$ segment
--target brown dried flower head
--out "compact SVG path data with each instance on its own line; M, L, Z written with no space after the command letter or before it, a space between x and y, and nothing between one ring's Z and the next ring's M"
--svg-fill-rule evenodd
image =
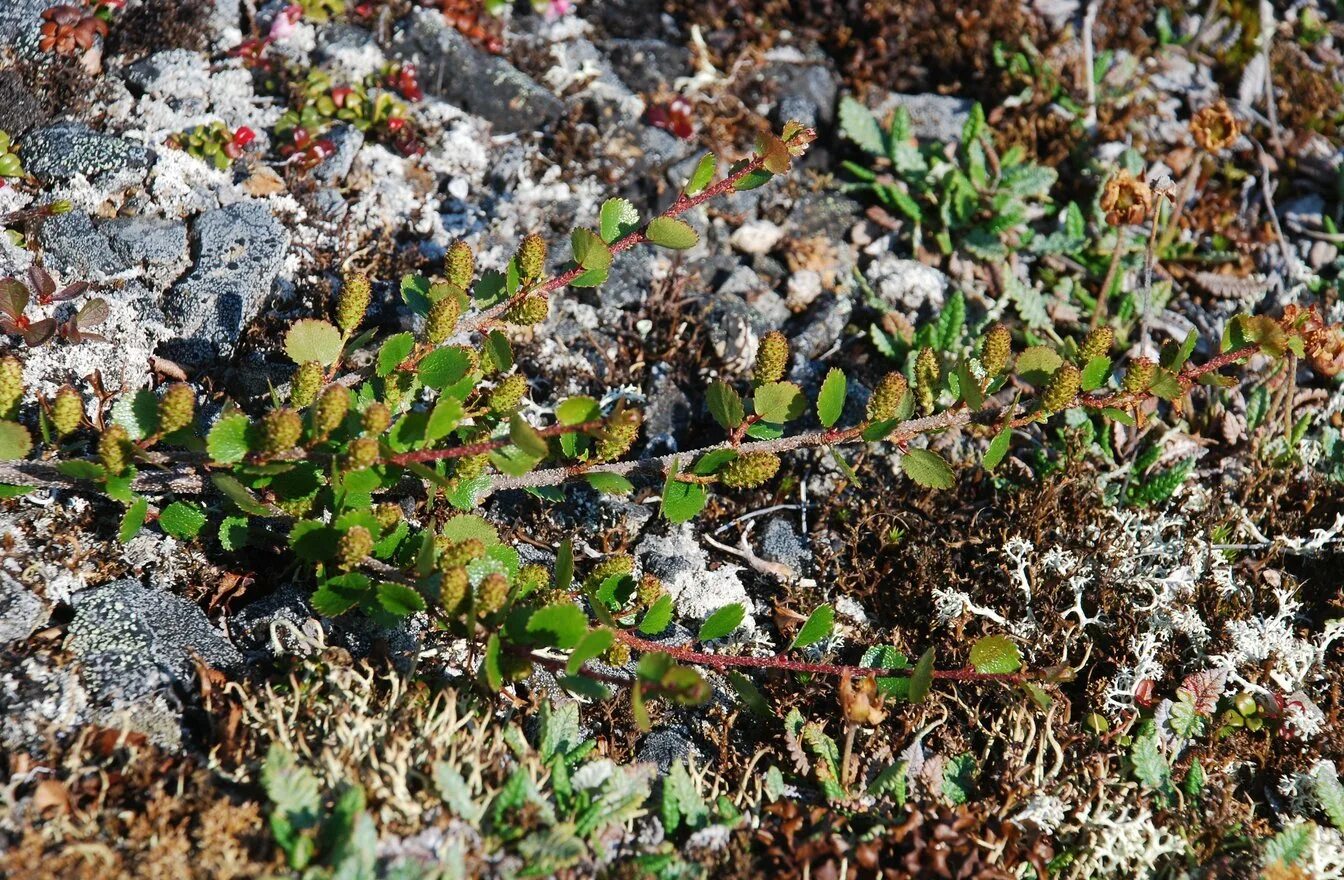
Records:
M1144 181L1126 171L1120 170L1108 180L1103 190L1100 202L1101 207L1106 213L1106 222L1113 226L1133 225L1143 222L1152 208L1153 200L1153 189Z
M863 726L875 726L880 724L888 717L883 705L884 698L877 688L876 679L870 676L856 680L850 675L844 675L840 683L840 698L846 720Z
M1215 103L1204 107L1195 114L1190 124L1191 132L1197 144L1206 151L1216 152L1231 146L1240 136L1240 124L1225 101L1220 100Z
M1326 324L1316 306L1304 309L1295 305L1288 305L1280 322L1286 331L1296 330L1302 337L1306 358L1315 372L1322 377L1334 377L1344 371L1344 326Z

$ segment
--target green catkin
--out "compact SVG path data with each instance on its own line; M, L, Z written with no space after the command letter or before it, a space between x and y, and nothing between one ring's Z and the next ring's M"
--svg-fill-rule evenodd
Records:
M1095 358L1108 355L1114 342L1114 331L1109 327L1103 326L1091 331L1085 338L1079 349L1079 362L1084 365Z
M457 459L454 465L454 476L461 480L472 480L484 473L489 463L489 454L480 454L472 456L464 456Z
M390 502L377 504L374 508L374 515L379 524L381 531L386 532L396 527L402 521L403 513L399 505Z
M323 389L317 398L311 412L311 421L314 434L321 438L327 437L342 424L349 410L353 394L345 385L333 384Z
M335 315L337 325L344 334L349 335L356 329L364 319L371 300L371 284L369 278L362 273L350 272L344 276L340 292L338 296Z
M473 279L475 269L474 256L471 250L464 242L457 241L449 249L445 258L445 269L448 283L458 288L465 290L469 288Z
M461 305L456 295L450 293L432 304L427 315L425 327L426 338L433 344L438 345L446 341L454 333L458 321L461 315Z
M454 541L442 536L436 539L436 548L440 551L437 564L440 571L444 571L463 566L485 555L486 548L479 539L471 538L460 541Z
M895 370L886 374L879 382L868 402L866 414L870 422L884 422L894 418L908 389L908 383L904 375Z
M366 469L374 466L380 459L380 448L377 440L370 437L361 437L353 440L348 444L345 460L347 469L352 470Z
M915 383L921 408L926 415L933 411L941 378L940 368L937 356L931 347L925 346L919 352L915 366Z
M302 420L295 411L285 408L280 408L268 412L260 421L260 432L262 451L270 455L275 455L291 451L298 443L302 434Z
M753 370L754 381L759 385L780 381L784 376L788 366L789 356L789 343L784 334L777 330L769 332L762 337L759 343Z
M1148 390L1156 377L1157 364L1149 358L1139 357L1132 360L1123 379L1122 386L1123 391L1129 393L1140 393Z
M384 404L377 402L373 402L366 407L361 418L361 426L364 434L373 437L382 435L391 425L392 417L390 409Z
M489 398L489 405L492 412L497 415L506 415L516 410L529 387L525 376L515 374L502 379L491 392Z
M761 485L775 476L781 464L780 456L767 452L753 452L742 455L725 465L718 475L720 481L727 486L735 488L749 488Z
M287 515L298 518L308 515L311 511L316 497L316 493L294 498L274 498L274 504Z
M641 606L647 607L652 605L664 594L664 588L662 583L655 575L645 573L641 578L636 593L637 599Z
M470 586L470 581L468 573L465 568L458 566L442 571L440 590L440 604L447 613L454 613L459 610L468 593Z
M0 419L12 419L17 415L18 405L23 396L24 390L22 364L15 356L7 356L0 359Z
M520 597L545 591L550 587L550 575L545 566L537 564L530 564L522 567L517 577Z
M549 302L546 296L539 294L535 294L526 297L521 301L506 310L502 318L505 322L522 326L529 326L541 323L545 320L549 313Z
M491 615L502 609L507 601L510 587L508 580L503 574L493 573L484 578L477 587L476 594L476 605L478 613L483 616Z
M309 361L300 365L294 373L291 384L291 402L293 406L300 408L308 407L314 400L321 389L325 374L323 367L316 361Z
M59 436L64 437L78 430L83 420L85 412L83 400L74 388L67 385L59 388L52 402L52 422Z
M1065 363L1056 369L1048 381L1040 399L1041 412L1051 414L1066 408L1074 399L1078 393L1081 381L1081 372L1075 365Z
M158 403L159 433L164 434L171 434L187 427L193 423L195 415L195 390L187 383L173 383L166 388Z
M108 475L120 475L128 468L131 458L131 441L128 433L122 425L112 424L100 436L98 446L98 455L101 463Z
M1011 353L1011 333L1003 324L996 324L987 331L983 342L981 354L981 363L989 376L996 376L1000 374L1007 368Z
M547 254L547 246L545 241L540 235L533 233L523 239L517 252L517 262L523 281L529 282L539 278L544 270L544 266Z
M362 526L352 526L338 539L337 550L337 564L340 569L350 571L358 567L369 555L372 551L374 546L374 539L368 529Z
M634 565L633 557L627 554L618 554L604 559L593 568L583 582L586 589L596 589L605 581L614 576L626 576L632 573Z
M609 418L602 431L596 439L594 450L596 456L599 460L608 461L618 458L628 451L637 437L642 421L642 416L638 410L620 410Z
M628 645L623 642L614 642L605 653L605 658L608 663L615 667L623 667L631 661L631 651Z

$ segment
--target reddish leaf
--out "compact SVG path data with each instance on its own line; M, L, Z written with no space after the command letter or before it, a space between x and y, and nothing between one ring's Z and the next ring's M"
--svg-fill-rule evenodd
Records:
M50 317L30 324L23 332L23 336L27 345L31 347L37 347L45 343L55 334L57 327L56 321Z
M12 322L17 323L25 310L29 300L29 289L19 281L11 277L11 278L0 279L0 312Z
M54 279L42 268L33 264L27 271L29 285L36 294L39 304L49 304L56 289Z
M1178 697L1192 704L1200 715L1212 715L1225 688L1228 672L1224 670L1210 670L1192 674L1186 677L1178 691Z
M87 282L76 282L63 289L59 292L52 295L51 299L54 301L68 301L73 299L84 293L90 287Z

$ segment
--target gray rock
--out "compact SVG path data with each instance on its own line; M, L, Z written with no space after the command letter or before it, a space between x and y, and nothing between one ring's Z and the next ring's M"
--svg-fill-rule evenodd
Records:
M17 140L35 127L45 124L49 118L41 102L27 87L18 71L11 69L0 71L0 129L8 133Z
M705 322L714 351L724 368L731 372L742 372L749 366L754 358L760 336L773 328L760 313L736 295L719 293L714 298L705 318Z
M25 640L46 622L48 615L45 603L16 579L0 570L0 647Z
M792 339L795 359L802 358L815 359L827 351L839 338L849 320L853 307L853 300L847 296L824 296L812 307L809 323Z
M933 94L915 94L887 93L873 109L878 118L882 120L899 107L904 107L910 116L912 133L921 140L951 142L959 140L973 104L969 99Z
M172 49L155 53L126 67L123 81L136 94L181 94L181 82L199 80L203 71L208 70L209 62L204 54L184 49ZM192 108L182 108L188 116Z
M282 652L293 655L302 649L291 628L301 630L313 616L302 589L292 584L287 584L268 596L246 605L230 622L230 633L235 644L243 651L275 656L277 642Z
M193 250L197 256L190 274L168 294L165 306L167 316L186 344L172 343L169 357L197 365L213 354L229 354L244 327L258 312L272 288L288 247L289 233L262 202L242 202L201 214L192 231Z
M649 398L644 417L644 433L647 439L646 451L647 455L658 455L679 451L678 437L682 435L691 422L692 405L688 397L677 385L667 364L661 362L653 366Z
M811 553L806 543L796 530L792 522L783 517L773 517L768 521L757 542L756 553L766 560L786 565L801 575L810 562Z
M777 125L781 126L791 119L811 127L830 128L834 123L839 85L839 77L824 54L816 51L800 63L772 63L763 68L761 77L772 84L780 97L773 113Z
M332 187L324 187L313 194L314 207L323 219L331 223L340 223L349 211L349 204L339 190Z
M41 13L46 9L67 1L65 0L6 0L0 7L0 45L12 46L36 44L42 22Z
M503 59L481 51L436 13L419 10L392 51L397 59L418 64L423 89L491 122L498 130L506 132L534 131L557 120L564 111L564 104L555 96Z
M21 156L26 170L44 183L68 180L79 174L95 178L130 170L146 172L156 157L153 151L133 141L96 132L84 125L72 122L62 122L27 135L21 146Z
M642 304L654 285L654 256L649 249L637 248L628 252L612 264L608 281L598 288L598 296L602 305L615 308L634 306Z
M130 263L116 253L100 230L95 227L89 215L77 212L49 218L41 227L38 238L43 250L47 265L71 280L95 281L104 276L116 274L128 267Z
M655 730L646 735L637 752L637 761L655 763L661 773L666 773L673 763L685 760L697 754L697 750L691 739L683 730L667 727Z
M113 701L138 700L168 685L188 683L192 677L194 655L215 668L230 672L241 666L242 656L211 624L197 605L181 597L130 578L80 592L74 597L75 613L70 624L66 647L82 666L84 682L98 698Z
M687 47L653 39L626 39L618 38L603 42L602 47L610 61L611 66L623 82L635 92L650 93L656 92L661 85L671 85L677 78L690 73L690 52Z
M364 134L355 127L348 125L339 125L330 130L325 136L332 144L334 152L325 159L311 172L314 178L324 184L333 185L342 182L349 173L357 154L365 139Z
M141 268L157 286L162 287L180 275L190 264L187 225L179 220L148 217L125 217L105 221L99 228L112 250L124 264Z
M871 286L883 302L912 320L918 317L929 317L942 308L947 294L949 279L940 270L913 260L900 259L890 254L884 254L870 265L867 274Z

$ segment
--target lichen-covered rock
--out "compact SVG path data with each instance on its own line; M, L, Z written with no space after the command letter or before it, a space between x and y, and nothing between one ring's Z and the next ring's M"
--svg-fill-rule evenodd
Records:
M80 123L61 122L28 135L21 144L21 155L26 171L44 183L67 181L80 174L92 179L112 175L125 171L146 172L154 160L155 153L143 145L130 140L97 132Z
M94 225L90 216L80 211L50 218L42 226L38 237L47 267L59 272L71 281L81 280L95 282L122 271L129 264L114 252L107 240Z
M420 81L426 93L436 95L491 122L498 130L505 132L530 131L545 127L560 117L564 110L563 102L502 58L482 52L435 12L418 9L393 53L400 60L416 63L420 71Z
M286 229L261 202L243 202L203 213L196 221L192 230L193 250L198 254L190 274L170 291L165 300L165 313L181 337L167 346L173 351L166 356L192 364L201 364L213 356L229 354L246 324L259 312L282 266L289 240Z
M156 285L164 285L182 273L189 264L188 236L186 224L178 220L149 217L125 217L105 221L99 228L112 250L124 264L138 268Z
M25 640L46 621L47 611L45 604L41 599L16 579L0 570L0 647Z

